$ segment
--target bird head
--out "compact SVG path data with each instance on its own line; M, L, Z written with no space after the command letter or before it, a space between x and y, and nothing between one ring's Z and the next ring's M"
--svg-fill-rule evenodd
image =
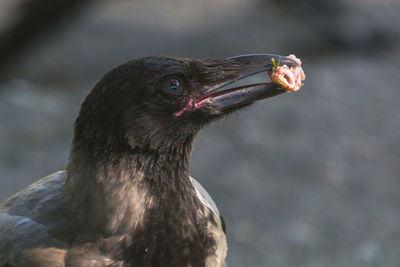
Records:
M274 68L273 61L290 66L297 66L296 62L286 57L275 55L257 54L255 55L245 55L223 59L202 60L182 58L164 57L147 57L134 60L117 67L108 73L99 81L86 98L81 107L80 112L75 124L75 133L74 142L75 146L91 146L104 149L128 149L167 150L181 144L191 143L198 130L204 125L225 115L250 104L258 100L268 98L285 92L279 85L269 82L250 84L232 87L235 82L258 73L270 71Z

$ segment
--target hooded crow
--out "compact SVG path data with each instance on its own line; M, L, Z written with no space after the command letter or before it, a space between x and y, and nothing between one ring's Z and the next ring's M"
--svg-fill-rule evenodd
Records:
M99 81L84 100L74 126L74 135L67 170L54 173L26 188L0 204L0 266L19 267L111 266L144 267L157 266L190 267L224 267L227 248L227 243L218 209L206 191L189 173L189 161L194 139L198 131L206 124L261 99L268 98L286 92L276 84L268 82L232 87L232 83L260 72L272 71L274 61L293 68L299 64L289 58L275 55L258 54L238 56L226 59L205 60L165 57L147 57L134 60L113 69Z

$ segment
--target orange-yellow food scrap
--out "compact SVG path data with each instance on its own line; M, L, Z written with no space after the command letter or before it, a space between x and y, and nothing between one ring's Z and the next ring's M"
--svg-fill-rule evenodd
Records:
M298 66L294 67L289 67L285 65L280 66L276 65L276 62L273 62L275 66L273 70L268 73L270 77L272 82L281 85L283 89L287 91L287 92L291 92L299 90L303 84L302 83L305 79L305 74L301 66L302 63L301 60L294 55L289 55L288 58L292 59L298 63Z

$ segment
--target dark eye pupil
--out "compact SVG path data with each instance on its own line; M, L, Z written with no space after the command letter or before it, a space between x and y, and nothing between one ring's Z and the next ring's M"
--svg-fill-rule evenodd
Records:
M178 87L179 89L180 83L177 79L171 79L170 82L170 88L174 90L176 90Z
M163 88L164 92L165 92L171 95L175 95L176 96L182 93L183 89L182 83L180 79L178 78L169 78L165 80L164 79Z

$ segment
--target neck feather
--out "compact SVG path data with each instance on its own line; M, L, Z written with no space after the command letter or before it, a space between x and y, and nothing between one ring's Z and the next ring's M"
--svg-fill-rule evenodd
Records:
M72 215L76 217L82 230L100 232L108 234L122 233L135 228L143 221L144 212L164 201L175 202L179 198L185 198L189 195L194 195L195 191L189 177L189 160L193 142L191 140L179 147L172 147L161 150L150 150L134 149L114 151L95 151L84 147L74 146L71 152L70 159L67 169L68 177L66 184L66 204Z
M183 146L154 151L150 150L133 150L102 153L94 153L90 150L80 148L75 146L72 150L68 167L68 178L66 184L66 207L74 218L77 218L81 233L99 233L106 237L121 236L121 242L114 248L113 257L122 261L128 266L206 266L205 262L207 258L215 253L215 240L209 229L216 228L216 221L213 215L199 200L189 177L189 159L193 141L189 141Z

